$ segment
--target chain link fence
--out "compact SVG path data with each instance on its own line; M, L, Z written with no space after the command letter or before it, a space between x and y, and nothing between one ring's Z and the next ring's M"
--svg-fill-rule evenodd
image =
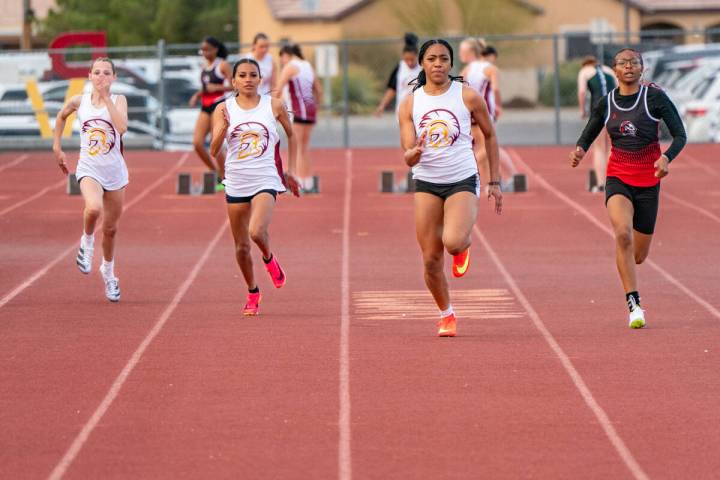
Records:
M661 31L627 32L570 32L548 35L507 35L486 37L485 41L499 52L497 64L501 74L502 112L496 126L501 143L542 145L574 143L584 124L577 101L577 76L583 56L592 54L610 66L614 52L623 46L630 46L644 52L646 65L645 79L655 81L668 91L684 118L691 141L703 142L720 140L720 74L720 44L712 43L720 37L720 30L698 32ZM322 109L313 134L312 145L316 147L388 147L400 144L393 103L381 115L375 111L386 90L390 74L400 60L403 43L398 37L305 43L301 46L306 57L314 65L323 85ZM118 76L112 91L127 96L129 108L129 130L125 137L125 145L169 150L191 148L192 136L199 109L188 105L189 98L199 90L202 61L197 44L167 45L161 40L157 45L125 48L109 47L100 50L117 62ZM68 79L67 68L86 72L92 56L98 49L74 48L70 49L23 52L0 52L0 149L49 148L54 118L70 95L90 88L84 74ZM79 127L76 122L66 130L64 141L76 146ZM455 75L462 69L457 53L462 37L447 37L455 49ZM239 58L239 52L248 50L247 46L229 44L231 62ZM274 45L271 51L276 61L278 45Z

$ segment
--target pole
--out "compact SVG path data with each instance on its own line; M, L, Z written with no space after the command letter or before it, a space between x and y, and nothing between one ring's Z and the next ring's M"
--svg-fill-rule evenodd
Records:
M560 79L559 56L559 41L558 34L553 35L553 57L554 79L554 93L555 115L555 143L559 145L561 141L560 109L561 105L560 98Z
M159 39L157 45L157 51L159 68L158 77L158 97L160 114L159 117L159 131L158 148L164 151L166 134L169 133L169 126L166 117L166 99L164 71L166 52L165 39Z
M343 40L343 47L343 144L346 149L350 147L349 124L349 49L347 40Z
M22 33L20 45L22 50L28 50L32 49L32 20L33 16L32 11L30 0L23 0L22 3Z
M629 4L629 0L624 0L624 12L625 34L625 41L626 45L630 45L630 17Z

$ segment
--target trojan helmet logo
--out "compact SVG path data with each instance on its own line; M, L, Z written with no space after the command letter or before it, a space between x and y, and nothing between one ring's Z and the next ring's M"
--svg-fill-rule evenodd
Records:
M426 146L433 148L447 147L453 145L460 135L460 128L458 119L451 111L444 109L436 109L430 111L423 115L419 125L420 129L427 131Z
M116 142L116 133L114 128L111 123L103 119L97 118L84 122L81 129L81 133L87 135L88 141L88 149L87 151L90 156L103 155L111 151Z
M246 122L238 125L234 128L230 136L230 141L234 140L238 142L238 159L252 158L256 158L262 155L267 150L269 143L269 134L268 130L263 124L256 122Z
M632 122L628 121L623 121L620 125L620 131L623 136L637 136L637 128Z

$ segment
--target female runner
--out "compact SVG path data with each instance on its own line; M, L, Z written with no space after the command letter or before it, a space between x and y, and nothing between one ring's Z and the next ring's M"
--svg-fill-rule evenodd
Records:
M484 135L491 177L488 199L494 196L496 213L501 213L502 197L498 179L498 146L491 118L484 101L477 92L459 82L460 77L451 77L449 73L453 65L453 49L444 39L426 41L419 50L419 58L422 68L412 94L402 102L399 114L402 146L406 163L412 167L416 191L414 195L416 232L423 258L425 281L440 311L438 336L456 336L456 319L450 301L447 281L443 270L444 250L453 256L452 272L454 276L461 277L467 272L472 229L477 218L477 202L480 191L478 168L472 148L471 119L475 120Z
M589 113L598 101L604 100L609 91L617 87L614 72L607 66L599 64L595 56L588 56L583 59L582 67L578 73L577 85L578 91L578 103L582 118L587 118ZM607 133L605 131L595 139L593 146L593 168L596 179L596 184L591 186L591 192L602 192L605 188L605 178L610 147ZM586 108L588 91L590 95L590 109Z
M235 64L232 74L232 84L238 94L220 104L213 115L214 126L210 152L217 154L226 139L228 146L225 185L227 209L235 244L236 258L248 287L248 295L243 315L258 315L261 296L254 275L250 241L254 242L261 251L264 264L276 288L282 287L286 281L286 276L271 248L268 230L278 193L286 191L285 183L296 197L299 193L299 185L294 176L296 144L288 114L283 102L268 95L258 95L258 87L261 82L260 68L255 60L244 58ZM279 157L279 138L275 121L280 122L288 138L289 163L287 175L283 175L281 161Z
M120 298L119 280L114 273L114 252L118 223L123 210L125 190L129 180L127 168L123 157L122 136L127 130L128 121L126 97L110 93L111 84L117 79L113 62L107 56L93 60L89 75L93 91L72 97L57 115L54 130L53 152L62 172L68 174L66 156L61 147L61 139L67 118L75 111L81 127L81 143L76 175L84 201L83 232L75 263L83 274L91 272L94 247L94 234L97 221L102 216L103 243L103 260L100 269L105 285L105 296L112 302L118 302Z
M313 182L311 160L309 156L309 146L312 129L316 121L317 107L317 99L322 98L322 93L320 84L310 63L304 59L300 47L296 44L282 46L280 53L280 58L283 66L275 95L281 97L284 87L288 86L289 94L293 116L292 128L297 139L297 171L304 192L315 193Z
M253 40L251 52L245 55L245 58L254 59L260 67L262 77L258 92L261 95L268 94L275 90L275 85L277 78L276 71L276 67L271 55L269 53L270 44L269 37L263 33L257 33Z
M461 74L471 88L475 89L485 101L490 115L495 123L502 113L499 83L499 70L495 64L497 52L492 46L486 46L483 40L472 37L468 37L460 43L460 60L466 64ZM472 134L474 142L474 150L478 163L481 176L489 174L483 135L478 126L473 123L472 128ZM504 149L500 148L499 153L500 166L506 170L507 181L501 181L501 191L506 192L514 190L514 176L517 170L510 156Z
M200 52L205 59L206 64L201 73L201 80L202 88L191 97L189 104L192 108L200 100L201 110L196 122L193 139L194 150L209 170L217 172L218 180L218 190L222 190L221 182L224 177L224 154L219 150L215 156L216 165L204 146L207 135L212 132L212 115L215 109L224 99L226 92L232 90L231 86L225 81L230 78L231 68L226 59L228 55L227 49L223 43L214 37L208 36L203 41L200 48Z
M420 72L421 68L418 62L418 37L412 33L406 33L404 37L404 46L402 52L402 58L392 72L388 81L386 91L378 106L375 111L375 116L380 116L395 97L396 100L396 116L402 101L412 92L412 85L409 83L416 78Z
M643 65L642 55L636 50L626 48L619 51L614 58L614 71L619 85L596 104L574 151L570 153L571 167L577 167L593 141L605 127L610 137L612 146L607 168L607 177L605 185L605 203L615 235L616 251L616 264L626 296L629 313L629 327L636 329L646 326L645 312L640 306L635 264L641 264L647 258L653 236L658 210L660 179L668 175L670 162L679 154L687 141L682 121L674 105L665 93L654 85L641 84ZM665 122L673 139L668 149L662 154L659 142L658 130L660 119Z

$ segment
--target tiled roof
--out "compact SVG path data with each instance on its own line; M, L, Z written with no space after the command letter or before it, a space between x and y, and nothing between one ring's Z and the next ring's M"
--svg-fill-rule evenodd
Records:
M720 1L716 0L630 0L630 3L644 11L648 12L702 10L720 10Z
M367 3L370 0L267 0L269 6L275 18L281 20L302 20L313 19L332 20L341 18Z

